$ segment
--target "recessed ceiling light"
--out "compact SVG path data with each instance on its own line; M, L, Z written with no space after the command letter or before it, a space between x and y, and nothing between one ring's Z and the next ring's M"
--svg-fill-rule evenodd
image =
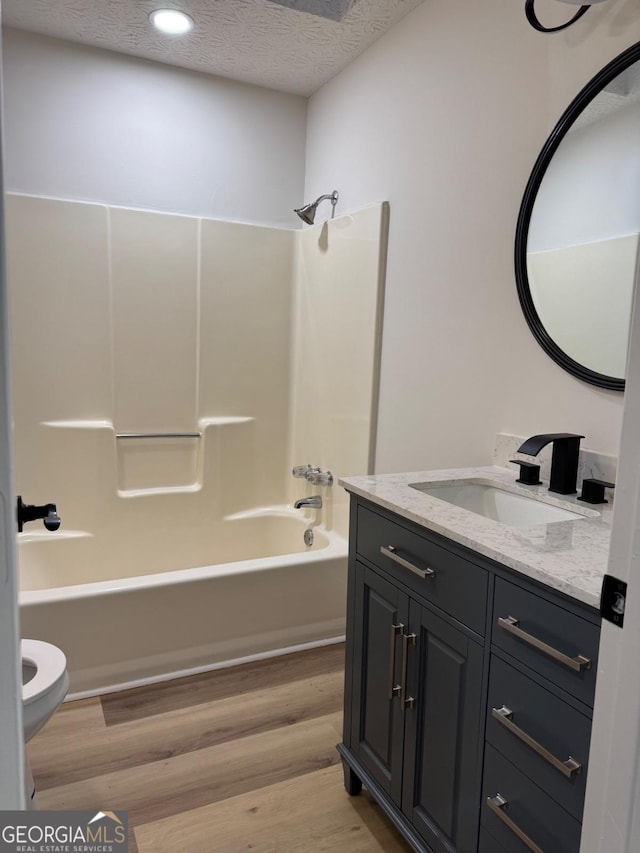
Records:
M183 12L177 10L167 9L158 9L150 13L149 17L153 25L159 30L164 33L174 35L179 35L184 34L192 30L194 26L194 21L190 16Z

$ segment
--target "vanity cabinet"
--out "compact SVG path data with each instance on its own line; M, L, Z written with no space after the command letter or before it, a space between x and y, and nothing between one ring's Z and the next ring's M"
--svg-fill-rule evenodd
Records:
M400 804L402 788L404 735L404 715L400 706L396 677L401 667L398 639L402 636L404 643L404 631L409 621L408 597L396 586L359 562L355 564L354 669L353 723L351 741L354 752L379 786L395 803Z
M489 574L411 528L360 503L354 509L350 559L346 705L344 740L341 749L345 763L345 783L352 794L360 789L354 777L362 779L393 816L416 850L469 853L477 852L479 777L482 739L484 638Z
M504 578L496 577L492 623L489 683L486 710L486 735L481 820L483 827L506 853L545 851L552 853L575 853L579 851L586 784L600 631L599 617L587 610L530 590Z
M434 611L411 600L408 637L415 637L409 646L410 666L404 679L406 698L399 696L405 722L404 759L402 794L402 810L418 833L436 853L446 853L453 848L463 853L477 850L477 777L481 731L483 649L469 635L438 616Z
M515 575L496 563L354 495L352 502L349 567L344 727L341 753L348 793L358 794L363 782L415 850L436 853L519 853L529 850L550 853L578 853L588 757L600 618L595 612Z

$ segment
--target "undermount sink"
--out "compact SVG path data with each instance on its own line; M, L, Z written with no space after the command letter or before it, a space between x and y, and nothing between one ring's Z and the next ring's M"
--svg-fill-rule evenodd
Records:
M446 502L509 526L525 526L562 521L583 519L588 514L575 512L520 494L503 489L498 486L484 483L415 483L410 486L432 497ZM588 512L589 516L599 514Z

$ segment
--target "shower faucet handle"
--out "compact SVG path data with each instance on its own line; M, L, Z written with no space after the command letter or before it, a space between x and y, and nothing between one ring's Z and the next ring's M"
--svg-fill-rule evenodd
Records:
M332 486L334 478L331 471L324 471L319 468L312 468L306 475L306 480L313 485Z
M21 496L17 496L17 516L18 532L22 532L24 524L40 519L42 519L46 529L50 531L57 531L61 525L61 520L57 512L56 505L51 503L42 505L27 505L23 503Z
M299 466L294 466L292 470L292 476L295 478L302 478L307 479L309 474L315 470L310 464Z
M43 520L44 527L51 532L56 531L61 527L61 520L57 512L57 507L53 504L48 504L47 507L48 511Z

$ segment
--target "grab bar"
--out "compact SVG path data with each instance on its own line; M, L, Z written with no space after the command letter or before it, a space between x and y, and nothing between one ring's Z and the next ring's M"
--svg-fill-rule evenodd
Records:
M116 434L116 439L164 439L162 438L175 439L188 438L197 439L201 438L201 432L185 432L183 433L120 433Z

